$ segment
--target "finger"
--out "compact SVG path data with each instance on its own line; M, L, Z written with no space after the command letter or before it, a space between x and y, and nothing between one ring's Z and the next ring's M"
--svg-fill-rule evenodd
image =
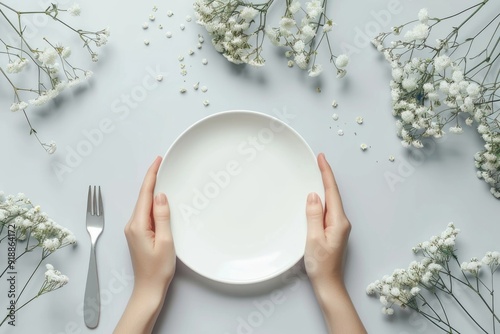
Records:
M151 216L150 215L153 202L153 193L155 185L156 179L156 175L158 171L162 158L158 156L150 167L147 172L140 190L139 196L136 205L134 212L134 216L138 216L143 218ZM146 219L139 219L139 221L146 221Z
M325 157L323 153L318 154L318 164L320 169L325 190L325 203L327 211L332 211L338 213L343 213L343 207L341 198L335 178L331 168Z
M170 214L170 210L167 198L164 193L159 193L154 197L153 212L154 223L155 233L155 239L171 239Z
M315 239L319 237L324 236L324 220L323 207L320 199L317 193L309 193L307 200L306 208L307 228L307 233L308 239Z

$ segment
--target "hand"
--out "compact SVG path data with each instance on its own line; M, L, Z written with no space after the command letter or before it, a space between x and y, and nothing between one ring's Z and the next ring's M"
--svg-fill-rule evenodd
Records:
M149 169L146 175L133 213L128 223L125 228L125 233L127 240L134 271L135 281L133 287L139 289L154 290L157 295L159 291L166 292L175 272L176 257L170 225L170 212L166 194L160 193L153 198L153 192L156 180L156 176L162 158L158 157Z
M305 255L304 257L307 273L310 278L313 285L319 285L333 281L343 282L343 268L346 248L351 228L351 225L344 212L342 202L332 170L325 158L324 154L318 155L318 164L320 169L325 190L325 207L324 211L319 196L315 193L309 194L306 207L306 211L308 230Z
M161 161L159 156L149 169L146 175L133 213L125 229L125 234L127 239L135 277L133 292L126 308L114 331L115 334L137 333L144 334L151 333L164 301L165 296L175 271L176 257L170 225L170 212L166 194L160 193L153 197L153 193L157 174Z
M320 169L325 190L325 207L324 211L318 194L313 193L308 196L306 207L307 224L308 228L305 254L304 259L307 273L311 281L315 294L323 313L330 333L337 333L364 334L366 331L351 300L344 283L344 261L347 243L351 229L351 225L344 212L342 202L333 173L324 155L320 154L318 158L318 164Z

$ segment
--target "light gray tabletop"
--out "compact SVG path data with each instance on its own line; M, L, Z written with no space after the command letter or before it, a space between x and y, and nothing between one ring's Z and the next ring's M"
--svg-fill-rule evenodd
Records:
M1 91L0 136L2 147L0 189L8 193L24 192L56 221L74 232L78 241L77 247L61 249L47 260L71 278L69 284L62 289L42 297L20 311L15 329L5 326L0 329L1 333L111 333L125 307L133 285L132 269L123 229L132 211L145 172L156 156L164 154L175 139L190 125L206 116L220 111L240 109L259 111L282 118L303 136L315 153L325 152L335 172L347 213L353 225L346 264L347 287L363 321L370 333L439 333L432 325L405 316L387 317L380 312L381 304L364 293L368 284L397 268L405 268L415 257L410 251L414 245L445 229L451 220L462 230L457 247L466 260L473 256L481 257L486 251L498 249L500 203L489 193L489 187L476 177L473 156L481 147L481 141L473 130L458 136L451 136L417 152L405 150L396 136L395 120L391 113L390 66L368 42L367 37L414 19L419 9L425 7L438 16L465 5L467 1L409 1L405 0L331 1L329 11L337 24L334 28L334 51L339 55L341 46L352 51L347 75L342 81L326 73L313 79L297 68L288 68L284 57L270 47L266 50L267 64L261 68L232 65L214 50L207 34L195 21L191 1L111 1L81 2L82 14L73 21L92 29L111 27L110 43L100 51L98 63L82 62L94 72L94 77L79 88L65 92L56 102L28 112L40 136L57 142L58 150L54 155L47 155L29 134L22 114L7 112L11 99L10 92ZM156 333L206 333L210 334L259 333L326 333L326 327L309 282L300 264L287 273L269 281L249 286L234 286L215 283L196 274L178 261L177 271L155 329ZM102 186L106 213L106 227L96 247L102 298L101 322L96 330L86 329L82 309L90 247L85 225L86 191L89 184ZM155 19L147 30L142 29L154 5L158 6ZM182 76L178 56L183 56L187 74ZM191 89L196 82L209 89L205 92ZM197 50L198 34L205 36L203 47ZM41 0L32 2L41 9L47 5ZM362 126L355 122L357 115L365 118ZM279 302L272 302L275 293L282 294ZM359 150L362 142L370 147L365 151ZM339 102L336 110L331 107L332 100ZM390 175L398 177L396 182L387 180ZM167 17L166 10L173 10L174 16ZM163 75L163 82L156 81L157 74ZM340 115L337 121L332 120L332 113ZM194 18L190 23L185 20L187 14ZM188 89L184 95L178 91L183 87ZM0 302L6 293L1 290Z

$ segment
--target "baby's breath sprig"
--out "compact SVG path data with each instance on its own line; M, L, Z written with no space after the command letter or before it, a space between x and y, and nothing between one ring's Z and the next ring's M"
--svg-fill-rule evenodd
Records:
M40 140L37 133L29 119L26 109L30 107L43 105L55 98L68 87L74 86L91 77L93 73L71 63L69 59L72 52L71 47L51 42L45 37L38 40L29 36L26 32L26 24L25 20L34 15L45 15L65 29L68 29L78 35L83 44L83 48L87 51L94 62L98 61L98 54L95 49L106 44L110 34L109 29L103 29L96 31L89 31L75 28L62 19L63 15L78 16L81 12L79 5L75 4L65 9L54 3L43 10L36 10L24 11L18 10L0 1L0 23L5 23L8 28L0 37L0 58L5 61L6 66L0 66L0 78L3 77L7 84L13 92L13 102L10 107L11 112L23 112L30 129L30 135L34 135L42 147L50 154L54 153L57 145L53 141L46 143ZM30 65L35 67L28 69ZM13 37L8 38L11 33ZM29 82L27 87L25 82Z
M366 290L367 294L377 296L382 304L382 313L389 315L394 315L394 306L398 306L403 309L413 310L437 327L447 333L465 333L453 321L452 315L468 318L476 328L478 333L495 333L500 324L500 320L495 311L495 293L494 275L500 265L500 253L496 251L488 251L481 260L473 258L468 262L459 262L455 247L457 236L460 230L450 223L446 229L439 235L431 237L429 241L422 242L413 248L414 253L420 253L423 257L420 261L412 261L407 269L397 269L390 275L386 275L381 279L369 284ZM473 307L481 314L489 314L488 322L484 323L474 317L471 307L468 303L471 299L458 295L459 289L464 289L468 293L472 294L478 304ZM459 313L451 312L449 308L453 308ZM444 302L451 301L453 305Z
M284 48L289 68L295 65L304 70L308 70L309 76L314 77L319 75L323 70L322 65L316 62L319 48L321 44L326 43L330 54L330 61L335 68L337 77L342 78L347 73L345 69L349 60L348 56L343 54L336 57L332 50L332 42L329 35L335 23L326 14L327 0L313 0L303 5L299 0L286 0L285 10L277 26L273 27L268 21L268 13L275 0L259 3L255 3L238 0L223 1L219 0L196 0L194 4L195 11L198 21L212 37L212 41L216 50L221 53L231 62L238 64L244 63L255 66L262 66L266 63L263 54L264 42L266 38L276 46Z
M372 42L392 66L392 79L390 83L393 112L397 119L397 133L402 139L403 146L423 147L422 138L429 137L440 138L447 132L458 134L463 132L462 122L467 126L475 126L485 142L484 149L475 155L475 163L478 170L476 175L488 183L491 192L496 198L500 198L500 69L500 10L498 2L483 0L452 15L442 18L431 18L426 8L420 9L417 20L392 28L391 32L381 33ZM449 32L433 42L431 38L438 29ZM398 36L404 33L402 39Z
M71 231L55 222L44 212L42 212L40 207L33 205L31 201L22 193L6 196L0 190L0 243L7 242L10 248L16 249L16 251L9 250L9 262L4 269L0 271L0 279L8 272L12 270L12 266L17 266L21 258L28 254L36 253L37 248L40 250L40 258L37 264L21 290L15 294L15 313L32 301L44 294L60 288L68 282L68 278L53 268L50 264L46 264L47 271L45 274L45 279L36 295L21 304L21 298L27 287L35 275L43 261L59 249L76 243L76 239L74 235ZM0 328L12 313L10 311L0 322Z

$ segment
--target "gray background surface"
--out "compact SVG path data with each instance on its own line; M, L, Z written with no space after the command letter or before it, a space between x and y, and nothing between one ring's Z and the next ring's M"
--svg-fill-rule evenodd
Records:
M74 19L75 24L97 30L109 25L112 34L97 63L83 62L96 76L78 89L65 92L61 98L45 107L28 111L41 138L58 142L58 151L52 156L47 155L30 135L22 114L8 112L11 94L1 91L0 136L2 143L0 188L7 193L24 192L56 221L74 232L79 242L77 247L60 250L48 260L71 278L67 286L32 303L19 314L16 328L2 327L0 332L39 333L111 333L124 308L133 285L131 264L123 229L132 211L143 176L156 155L162 155L185 128L207 115L224 110L247 109L274 115L293 115L285 121L302 135L316 153L325 152L335 172L348 216L354 226L349 243L346 270L347 286L362 319L370 333L439 333L431 325L405 314L389 319L381 314L379 300L366 296L365 289L369 283L398 268L405 268L414 258L411 249L415 244L441 232L451 220L463 231L457 246L465 261L473 256L482 257L487 250L498 249L499 203L490 195L486 184L476 178L472 155L483 145L474 130L434 143L417 153L401 148L390 109L390 67L363 36L389 30L391 26L415 19L419 8L428 7L431 16L442 16L467 5L469 1L409 1L403 0L331 1L328 12L335 22L335 53L341 53L339 46L352 46L356 52L351 56L347 77L341 80L325 73L318 78L310 78L297 68L289 69L284 58L273 48L266 49L267 65L257 69L230 64L212 48L206 32L195 23L191 1L139 2L110 0L82 3L82 16ZM201 278L178 261L177 271L156 328L156 333L237 333L241 320L262 319L257 326L241 333L326 333L326 328L309 282L299 266L274 280L247 287L222 285ZM96 331L87 330L83 322L82 305L89 255L89 241L85 226L86 191L89 184L101 185L105 194L106 227L97 247L103 308L100 325ZM91 149L87 155L68 165L69 155L87 140L85 133L98 128L103 120L112 121L112 128ZM269 301L272 293L283 293L283 301L258 318L259 306ZM157 18L147 31L141 28L154 5L158 6ZM400 176L400 181L391 187L386 178L389 172ZM58 176L55 170L56 163L67 164L68 172ZM181 76L178 58L185 56L187 75ZM198 34L204 35L206 40L201 50L196 49ZM206 94L191 88L196 82L208 87ZM164 81L157 83L153 77L161 71ZM21 275L32 259L17 268ZM358 147L365 142L370 148L363 153ZM365 117L362 126L355 122L356 116ZM44 1L32 1L34 5L44 9ZM333 99L339 101L337 110L330 107ZM330 118L335 111L340 117L337 122ZM181 86L189 89L185 95L178 92ZM167 18L166 10L174 11L174 17ZM185 22L185 15L193 16L193 22ZM345 136L337 136L338 129L344 129ZM174 33L171 39L164 37L167 31ZM208 107L202 106L205 99L211 101ZM397 157L393 163L387 159L390 155ZM178 28L182 22L186 27L183 32ZM147 48L143 42L145 38L151 42ZM328 69L326 55L322 64ZM39 35L45 35L42 25ZM196 53L189 57L188 49Z

